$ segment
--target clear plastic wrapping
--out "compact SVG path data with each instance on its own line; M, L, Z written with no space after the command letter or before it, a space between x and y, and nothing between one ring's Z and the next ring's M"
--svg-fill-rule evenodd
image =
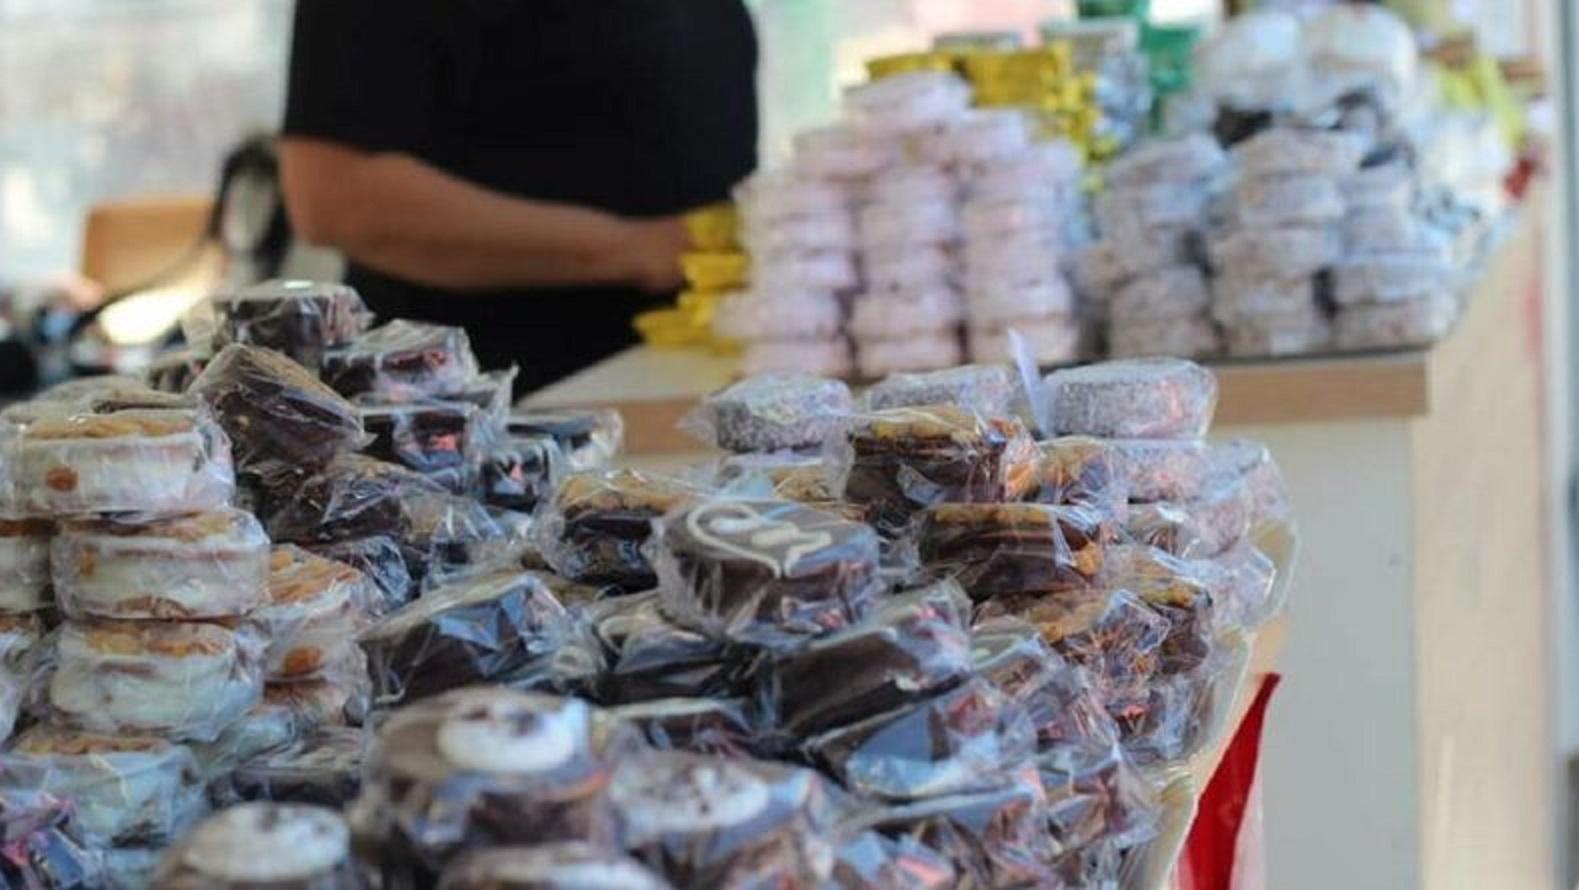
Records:
M976 326L1002 326L1035 321L1050 318L1070 318L1076 313L1076 299L1064 278L1056 275L1022 285L1005 285L985 286L979 282L974 284L969 294L967 309L971 323Z
M366 332L344 348L331 351L324 357L322 375L325 383L346 397L374 393L396 399L438 396L461 388L478 374L478 365L464 328L397 319Z
M1222 324L1231 325L1252 321L1262 316L1285 317L1296 313L1309 314L1312 318L1319 317L1314 278L1308 276L1285 279L1279 278L1247 278L1234 275L1223 275L1212 280L1212 317Z
M237 465L243 470L267 478L310 472L327 464L337 453L357 449L365 442L361 420L355 408L299 365L280 354L264 348L233 344L218 352L192 386L192 392L209 405L230 437Z
M530 887L536 890L583 890L591 884L622 890L672 890L672 885L641 863L618 851L579 841L549 843L481 849L467 853L445 868L438 883L439 890L495 890Z
M576 581L593 584L614 584L632 591L651 587L657 579L642 549L652 532L652 521L696 499L701 492L681 480L624 470L617 471L580 473L567 477L552 501L544 505L534 529L539 552L558 574Z
M360 787L361 768L370 737L364 729L348 727L324 727L305 734L288 746L261 754L239 765L228 778L228 789L238 800L317 805L340 810L354 799Z
M1110 187L1131 188L1164 182L1179 183L1192 183L1211 177L1226 166L1228 157L1212 136L1205 133L1191 133L1179 137L1155 139L1144 141L1112 161L1104 172Z
M608 801L613 811L619 844L680 887L822 886L832 869L832 831L835 812L823 780L812 771L779 763L676 752L651 752L621 760L608 786Z
M1039 366L1066 364L1078 360L1085 348L1086 332L1081 323L1073 317L1054 316L1040 319L1020 319L1003 326L973 327L968 334L969 355L973 361L988 363L1008 363L1016 360L1021 353L1010 336L1011 330L1018 334L1031 360Z
M923 371L957 365L964 357L958 333L953 330L933 333L915 333L890 339L870 339L859 341L856 346L857 370L862 377L874 378L896 372Z
M1222 348L1220 332L1210 320L1202 317L1185 318L1150 321L1127 320L1114 322L1109 329L1109 353L1118 358L1128 358L1173 356L1203 358L1217 354Z
M365 763L363 791L347 815L359 848L371 866L396 886L429 886L442 867L465 849L512 844L578 840L607 845L614 837L612 778L617 769L638 762L631 754L640 741L634 729L579 700L486 687L457 690L398 709L383 723Z
M471 403L441 400L425 400L398 404L363 404L358 406L363 428L372 441L362 451L369 456L405 466L457 494L467 494L475 490L479 481L484 452L496 431L483 411Z
M1076 187L1082 172L1082 162L1079 149L1065 138L1035 143L1016 153L970 169L969 192L972 197L985 198L1019 197L1039 191L1061 192Z
M1201 437L1210 425L1217 401L1217 382L1211 372L1195 363L1178 359L1145 359L1106 362L1053 372L1044 380L1053 431L1060 435L1083 435L1104 438L1143 438L1192 439Z
M854 215L847 208L807 216L797 216L756 223L745 228L741 238L746 249L753 256L775 256L832 251L850 252L854 249L856 238Z
M1333 297L1340 306L1363 304L1416 301L1428 299L1453 290L1453 266L1442 252L1426 249L1385 253L1376 253L1343 261L1333 268Z
M1193 183L1160 182L1150 185L1107 190L1096 197L1093 209L1098 228L1105 237L1126 240L1154 229L1198 226L1210 197L1206 187Z
M1100 572L1105 549L1115 530L1099 512L1081 507L1031 503L973 504L944 503L929 507L923 514L917 534L921 561L934 574L955 579L976 601L1004 594L1081 595Z
M511 674L554 652L568 632L570 619L565 609L535 574L517 571L485 574L430 591L419 599L380 620L360 636L380 703L418 699L478 681L506 682Z
M959 221L954 204L946 201L934 201L897 204L869 204L861 209L858 216L858 232L861 245L869 247L887 247L898 248L911 245L946 244L956 240L960 234Z
M874 340L950 332L959 324L963 315L962 302L958 293L950 287L934 287L866 293L858 296L853 302L848 328L850 334L858 340ZM958 363L957 360L930 366L943 367ZM955 353L959 349L956 338Z
M1210 455L1214 475L1240 478L1249 491L1252 508L1252 521L1254 526L1269 523L1287 524L1291 518L1292 509L1289 503L1286 484L1279 468L1265 445L1251 440L1234 439L1212 444Z
M1343 198L1351 213L1356 210L1407 209L1413 202L1416 189L1417 175L1406 162L1395 161L1364 168L1339 180L1339 185Z
M1203 494L1212 471L1209 448L1203 441L1178 439L1118 439L1111 443L1121 454L1128 482L1130 500L1134 503L1176 502L1193 500Z
M1109 442L1090 437L1070 435L1038 443L1041 454L1040 486L1035 496L1038 502L1058 505L1086 507L1111 520L1119 520L1124 517L1129 499L1129 477L1122 452Z
M1237 222L1245 227L1271 227L1330 223L1342 217L1346 207L1336 182L1332 177L1316 174L1276 174L1241 179L1235 190Z
M613 409L533 408L518 405L509 416L507 429L510 435L547 434L555 438L568 458L569 469L579 472L603 467L621 452L624 440L624 422L618 411Z
M1211 296L1204 276L1198 266L1190 265L1179 265L1148 274L1134 279L1113 294L1110 305L1111 318L1120 321L1135 320L1156 321L1197 316L1207 311L1211 304Z
M520 568L533 550L531 539L533 520L529 515L488 507L477 501L444 493L415 493L407 496L402 505L405 521L405 530L400 542L410 572L424 590L470 575L501 568Z
M1362 258L1369 254L1389 254L1422 250L1443 250L1448 240L1444 232L1419 215L1410 206L1379 206L1366 208L1351 209L1342 220L1341 231L1347 255L1352 258Z
M1212 265L1217 274L1251 278L1288 279L1307 277L1336 261L1342 253L1341 237L1329 227L1287 226L1281 227L1239 229L1231 234L1211 241L1208 247Z
M880 135L912 132L963 113L970 105L971 88L964 80L951 73L920 71L902 73L849 88L844 93L844 103L864 129Z
M1008 416L1017 395L1016 383L1005 365L967 365L929 372L892 374L867 389L863 396L865 410L878 411L895 408L947 404L974 411L984 416Z
M797 251L774 255L760 255L753 257L751 280L753 292L768 299L790 290L837 292L849 290L858 285L859 277L854 258L848 250Z
M283 749L294 743L303 731L294 714L289 708L280 705L260 702L226 727L213 742L189 745L202 773L205 786L222 787L221 780L242 763L267 752Z
M663 518L654 537L652 556L658 576L664 613L677 623L729 642L765 646L792 645L804 638L839 629L859 617L883 585L878 576L879 538L871 527L793 502L739 499L711 499L681 508Z
M64 614L76 618L191 620L242 617L265 601L269 542L260 524L251 514L230 507L220 510L165 518L80 520L63 523L51 546L54 591Z
M268 602L253 615L266 629L268 640L266 662L267 676L272 680L299 680L317 676L345 657L346 647L355 647L355 636L370 622L373 609L382 599L365 576L352 566L321 557L290 544L274 548L269 561Z
M703 441L733 452L796 450L817 447L838 430L855 405L849 389L843 382L804 374L764 374L744 379L704 398L700 406L683 423Z
M953 864L940 853L909 837L890 838L875 831L868 830L856 833L843 841L835 852L833 873L827 886L832 890L941 890L958 886L959 877Z
M1190 261L1190 237L1186 232L1165 228L1145 233L1126 233L1091 242L1075 255L1073 273L1083 292L1103 294L1133 277Z
M829 126L804 130L796 134L793 141L795 169L813 178L858 179L876 174L898 160L897 146L888 140L876 138L854 126L842 123Z
M955 275L955 259L945 247L934 245L919 245L900 248L893 247L866 250L863 255L863 278L869 294L879 294L889 291L904 291L952 286Z
M995 199L975 198L964 205L961 216L964 237L971 240L986 240L1029 231L1056 231L1061 222L1059 208L1046 201L1022 198Z
M51 568L50 563L51 539L57 531L53 522L39 519L0 519L0 612L18 613L31 612L46 608L50 603Z
M969 294L985 289L1002 288L1049 280L1059 275L1059 260L1062 248L1052 233L1029 231L1010 234L993 239L968 241L964 250L964 287Z
M122 512L171 513L217 509L228 504L236 490L229 440L203 411L123 411L106 415L62 415L33 421L16 434L11 474L15 486L16 508L27 513L54 516Z
M492 445L484 456L481 481L482 499L491 506L530 512L549 496L566 471L567 459L557 441L548 434L509 435Z
M1034 489L1038 462L1035 444L1022 423L1010 418L985 418L952 405L887 409L856 417L843 441L835 464L843 469L842 495L851 502L875 505L884 523L901 522L919 508L942 502L995 502L1017 499Z
M379 601L369 606L372 614L381 615L392 611L409 601L414 593L413 582L399 545L395 539L384 536L374 536L327 543L313 543L306 545L306 549L321 556L350 566L362 572L365 578L376 587L380 595Z
M303 888L307 890L356 890L363 885L351 855L349 831L341 817L332 810L318 806L256 802L225 809L209 818L167 853L154 878L154 885L164 890L242 890L259 887Z
M611 666L600 693L604 700L625 703L645 702L678 697L732 697L742 694L748 665L741 652L721 642L673 623L662 614L656 592L615 598L598 604L592 617L595 635L610 655Z
M1428 346L1445 337L1458 317L1459 309L1457 298L1453 294L1440 292L1434 295L1418 299L1345 307L1337 315L1334 332L1334 344L1341 349L1371 349Z
M1231 153L1243 172L1248 175L1259 176L1312 173L1334 175L1351 173L1358 168L1365 148L1364 140L1355 134L1341 131L1304 129L1289 127L1272 127L1235 145Z
M178 394L186 392L190 385L202 371L206 357L201 357L190 349L174 349L162 353L150 361L144 372L145 383L154 390L167 393Z
M295 725L302 730L314 730L324 727L357 727L365 723L373 704L372 686L367 667L367 658L359 648L344 654L344 660L329 665L315 678L269 682L264 689L263 702L269 706L282 708L289 712Z
M213 348L218 349L233 342L273 349L309 368L318 368L326 349L345 345L365 331L371 320L371 315L357 292L347 285L296 280L271 280L236 290L217 293L211 299L215 323Z
M943 166L924 164L905 164L887 168L873 176L866 184L860 195L866 203L889 204L952 202L958 197L959 188L955 178Z
M0 835L5 838L6 855L0 858L0 881L9 887L55 890L102 890L111 884L112 876L105 873L104 857L100 851L87 849L73 820L70 803L44 794L20 798L0 795Z
M272 540L296 543L328 543L383 536L403 540L407 529L406 503L423 496L443 495L443 488L407 468L356 454L342 454L326 467L287 491L269 497L261 512Z
M96 845L166 844L184 834L206 812L207 804L197 762L188 748L162 739L78 733L37 726L23 733L8 750L0 796L9 800L47 794L70 802L84 839Z
M216 624L157 622L67 623L59 629L52 652L55 662L46 687L53 720L61 725L99 734L154 734L177 740L211 741L259 700L262 682L262 639L247 625L235 631Z
M758 170L736 188L735 197L740 206L742 218L748 228L773 223L780 220L849 212L849 194L842 185L828 180L808 178L793 170L767 171Z
M1272 315L1241 321L1224 329L1224 343L1227 354L1234 357L1258 357L1300 355L1323 351L1330 345L1333 334L1331 324L1324 317L1302 318L1311 312L1293 316L1285 320Z
M1000 159L1012 157L1031 145L1031 120L1025 112L1016 108L976 108L964 112L916 136L917 149L924 157L963 166L986 166Z
M706 754L746 756L760 746L762 730L750 709L749 703L743 700L696 698L668 698L622 705L608 711L614 718L632 723L639 728L649 744L660 750L675 750Z
M970 604L956 583L947 581L884 598L859 622L798 649L775 654L755 675L758 708L773 716L780 731L797 737L858 722L875 713L888 713L961 682L971 671L971 640L966 628ZM830 677L839 677L839 683L829 684Z
M740 373L747 375L775 372L803 372L834 377L848 376L854 368L849 342L840 336L827 339L805 339L759 340L747 343L740 359Z

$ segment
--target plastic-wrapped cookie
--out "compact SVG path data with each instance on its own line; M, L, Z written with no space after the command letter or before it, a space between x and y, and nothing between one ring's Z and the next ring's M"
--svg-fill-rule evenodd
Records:
M864 406L871 411L930 405L953 404L986 416L1008 416L1016 395L1016 385L1007 367L1003 365L968 365L930 372L892 374L867 389L863 396Z
M213 341L215 350L232 342L265 347L280 352L308 368L318 368L326 349L346 345L367 328L372 317L356 290L343 284L294 280L271 280L236 290L219 292L211 300L216 324Z
M194 379L201 373L206 357L198 355L193 349L173 349L160 354L151 361L145 370L145 382L156 391L176 394L185 393Z
M1108 520L1098 511L1082 507L1027 503L1003 504L943 504L933 505L923 513L917 539L921 560L935 575L954 578L974 599L983 600L1002 594L1077 595L1088 588L1101 570L1104 550L1115 534Z
M412 580L399 544L393 538L385 536L372 536L335 542L307 544L305 548L318 555L356 568L376 587L381 596L377 602L370 604L370 611L376 615L387 614L409 601L414 593Z
M853 251L856 239L854 216L848 209L842 208L829 212L757 222L746 227L741 236L743 245L752 256L770 256L828 251Z
M1342 252L1341 236L1329 227L1305 226L1283 226L1278 227L1244 228L1209 242L1208 248L1212 266L1219 275L1232 275L1247 278L1291 279L1310 276L1339 259Z
M953 118L969 109L971 92L969 85L955 74L931 71L917 71L897 74L849 88L844 95L845 105L864 129L877 134L900 134L914 132L933 124Z
M832 291L796 288L793 293L762 291L748 291L729 296L720 303L713 318L712 329L720 337L737 340L756 340L774 338L827 338L838 334L842 325L843 307Z
M961 215L962 229L965 238L972 240L992 239L1030 231L1043 231L1056 230L1060 223L1058 208L1044 201L1031 198L1005 198L993 199L977 197L964 204Z
M1358 168L1365 149L1364 139L1344 131L1304 129L1289 127L1273 127L1235 145L1232 153L1242 170L1251 175L1264 176L1283 174L1318 173L1331 175L1352 173Z
M396 319L367 332L342 349L332 350L324 356L322 380L347 398L369 392L396 398L436 396L461 388L479 372L478 363L463 328Z
M898 890L902 888L916 888L920 890L940 890L956 886L959 879L956 869L942 854L907 836L892 838L868 829L843 840L836 851L832 877L826 886L833 890Z
M696 499L701 492L681 480L624 471L577 473L566 478L534 529L539 551L559 575L585 583L618 585L630 590L650 588L656 579L642 549L650 536L652 520Z
M758 170L736 187L734 195L739 206L742 220L748 228L761 224L770 224L779 220L848 212L849 194L846 186L829 180L810 178L795 170Z
M335 454L361 446L363 439L361 420L355 408L301 366L274 351L258 347L233 344L218 352L192 386L192 391L211 408L231 439L237 465L243 470L265 477L310 472L325 465Z
M1194 363L1177 359L1142 359L1099 363L1054 372L1045 379L1049 415L1056 434L1092 436L1102 438L1154 438L1189 439L1201 437L1210 425L1217 401L1217 381L1210 371Z
M314 730L324 727L352 727L364 725L372 707L372 691L366 656L359 650L353 650L341 660L326 667L318 676L304 679L275 681L266 684L263 691L263 705L285 709L291 716L294 724L300 730Z
M360 788L362 763L370 737L364 729L347 727L324 727L307 733L288 746L261 754L238 765L228 777L226 793L240 800L317 805L339 809L351 802Z
M612 774L633 759L631 752L641 743L633 728L577 699L523 693L496 687L459 689L394 711L382 725L366 762L363 796L352 810L355 833L378 845L374 860L384 867L417 874L436 872L465 848L575 840L606 844L613 838L609 808Z
M99 415L64 415L40 419L24 427L17 436L13 471L19 508L31 513L54 515L127 512L174 513L223 508L236 490L230 443L205 412L148 410Z
M602 700L626 704L682 697L729 697L741 693L749 661L740 649L673 623L661 612L656 593L618 597L596 604L591 618L596 636L609 654L610 666L599 693Z
M956 584L944 582L885 598L861 621L795 651L777 653L756 675L756 697L764 712L776 716L776 724L786 733L802 736L850 724L876 713L888 712L940 691L962 680L970 671L970 641L966 626L970 604ZM841 676L838 685L824 682L831 675Z
M1083 162L1078 148L1064 138L1035 142L1019 151L970 170L969 192L972 197L987 198L1021 197L1038 192L1047 194L1075 188L1081 174Z
M1228 157L1212 136L1205 133L1191 133L1180 137L1146 140L1113 160L1104 172L1110 187L1127 188L1165 182L1195 182L1212 176L1226 166Z
M938 245L913 245L915 246L868 249L863 254L863 278L869 294L879 294L891 291L906 291L951 287L956 277L956 263L954 257L946 247Z
M842 627L859 617L881 585L878 576L879 539L872 527L790 501L733 499L715 499L694 504L662 518L653 553L665 612L675 621L722 640L759 645L788 644Z
M1114 320L1109 327L1109 353L1116 358L1168 357L1206 358L1218 354L1222 348L1221 334L1214 323L1202 316L1152 321Z
M1127 240L1158 228L1197 226L1204 213L1210 196L1208 190L1199 184L1160 182L1149 185L1111 189L1097 195L1093 209L1098 227L1105 237Z
M832 814L822 779L810 770L769 762L674 752L655 752L621 760L608 787L607 798L615 813L619 844L681 887L818 886L828 877L832 857L827 838Z
M404 467L357 454L341 454L320 471L297 484L269 493L261 510L269 536L276 541L310 544L339 542L384 536L402 540L409 530L406 503L423 496L444 494L443 487Z
M952 330L930 333L914 333L908 336L861 340L856 343L857 370L861 376L869 378L880 377L889 373L923 371L958 365L964 357L959 334Z
M471 403L439 400L425 400L398 404L362 404L358 406L364 430L373 439L362 451L371 457L405 466L455 493L466 494L473 490L480 475L483 449L492 432L482 411Z
M835 293L850 290L859 285L859 273L854 258L848 250L832 249L812 251L794 251L755 257L751 271L752 292L766 299L792 291Z
M991 239L967 241L963 253L963 284L967 292L1021 286L1058 277L1061 247L1054 234L1048 231L1022 231Z
M332 810L318 806L256 802L231 807L208 818L165 855L153 883L163 890L244 890L263 886L280 890L356 890L362 885L351 857L349 832L342 818Z
M1199 267L1192 265L1179 265L1148 274L1133 280L1116 291L1110 301L1110 315L1117 323L1133 319L1154 321L1197 316L1207 311L1212 299L1206 280Z
M1427 249L1369 254L1344 261L1333 267L1333 298L1342 306L1375 303L1397 302L1426 299L1453 289L1454 268L1441 251Z
M1428 346L1446 336L1456 321L1460 311L1456 295L1448 292L1439 292L1423 298L1365 305L1346 306L1337 313L1334 326L1334 344L1340 349L1380 349Z
M400 701L421 698L471 683L506 680L509 674L552 652L563 638L568 620L567 612L537 576L519 570L479 575L432 591L379 621L361 635L360 641L369 658L369 669L380 701Z
M872 292L859 294L853 302L847 331L859 341L902 339L913 334L922 337L952 334L963 317L962 301L958 292L946 285L925 288Z
M33 612L49 606L51 578L50 557L51 540L56 531L54 523L40 519L0 519L0 612Z
M872 177L861 192L861 197L865 203L900 204L915 202L953 202L958 196L959 187L955 178L944 166L935 164L904 164L887 168Z
M205 785L230 773L237 765L267 752L282 749L294 743L303 731L292 711L284 706L260 702L227 727L212 742L189 745L201 771Z
M242 617L265 602L268 571L268 540L259 522L250 514L233 508L141 521L106 519L63 522L51 548L55 595L67 616L81 618L187 620Z
M846 123L799 131L794 138L794 167L813 178L858 179L875 174L897 161L899 152L891 141L875 138L858 128Z
M1032 140L1031 119L1027 113L1017 108L976 108L955 116L916 136L918 151L923 157L956 165L980 167L989 166L997 160L1012 157L1030 146Z
M1331 345L1333 334L1332 325L1324 318L1305 318L1301 313L1287 319L1271 316L1244 320L1224 328L1224 343L1227 354L1236 357L1255 357L1299 355L1321 352Z
M356 647L355 636L371 619L370 609L380 598L363 574L351 566L318 556L293 545L282 545L273 549L269 561L267 602L253 616L268 630L267 675L270 680L303 679L316 676Z
M105 872L112 867L106 850L89 847L82 839L73 819L69 802L56 799L19 800L12 797L0 809L0 830L7 839L8 853L0 862L0 881L11 887L36 887L51 890L124 890L115 886L114 876Z
M701 433L703 439L727 450L738 452L793 450L820 447L853 410L853 398L844 382L802 374L765 374L747 378L704 398L699 410L689 423Z
M971 281L966 308L970 322L975 328L1015 326L1020 327L1050 318L1067 319L1076 315L1077 301L1066 280L1055 274L1041 280L1022 283L989 279Z
M506 429L510 435L545 434L553 436L567 456L570 470L578 472L603 467L621 451L624 437L624 423L618 411L610 409L540 408L534 409L518 407L511 412Z
M201 773L189 748L157 738L70 732L40 725L23 732L6 752L6 769L0 784L0 796L51 795L72 802L77 823L87 839L99 844L133 845L167 843L182 836L207 810Z
M1021 422L1007 418L985 418L955 406L927 406L889 409L858 416L846 434L847 462L842 489L845 500L876 505L888 520L903 519L921 507L946 501L983 502L1013 500L1029 492L1035 485L1036 456L1034 443Z
M1086 436L1065 436L1038 443L1042 456L1041 486L1034 499L1043 503L1091 508L1109 519L1121 519L1126 511L1129 498L1129 481L1121 452L1109 442Z
M579 840L528 846L494 848L470 852L445 868L438 884L439 890L672 890L672 886L657 873L622 853Z
M83 624L69 622L61 627L54 652L57 663L46 689L54 720L63 725L102 734L152 734L178 740L211 741L259 700L262 685L261 642L248 627L236 632L216 624L161 622L107 621Z
M638 727L650 745L661 750L677 750L706 754L746 756L759 744L761 731L747 701L734 699L668 698L617 706L608 712L615 718L629 722Z
M532 550L531 536L533 519L528 515L488 507L473 499L439 492L423 492L410 494L402 504L405 526L400 543L413 576L425 590L484 571L520 568L523 560Z
M849 342L842 337L798 338L778 340L760 340L747 343L740 359L740 372L745 375L779 372L801 372L834 377L848 376L853 370L853 360Z
M1176 502L1193 500L1204 492L1212 471L1209 448L1204 442L1196 440L1152 439L1119 439L1111 442L1123 457L1123 465L1127 475L1131 503Z
M949 244L960 237L960 222L953 202L936 201L903 204L870 204L861 209L858 216L858 236L863 247L883 247L900 248L908 245Z
M1270 227L1300 225L1317 225L1336 221L1344 215L1346 206L1336 181L1332 177L1316 174L1279 174L1241 179L1235 190L1237 223L1247 227Z
M971 360L978 363L1007 363L1016 361L1020 354L1009 332L1016 332L1033 362L1040 366L1062 365L1078 360L1085 351L1086 332L1080 321L1072 317L1052 316L1038 319L1022 319L999 326L971 328L968 335L969 353Z
M509 435L492 445L483 457L481 484L483 500L490 505L513 510L530 511L549 496L566 470L567 459L554 437L546 434Z
M1212 280L1212 318L1225 325L1233 325L1265 316L1284 316L1294 313L1309 313L1310 317L1319 316L1314 278L1309 276L1292 278L1246 278L1234 275L1223 275Z

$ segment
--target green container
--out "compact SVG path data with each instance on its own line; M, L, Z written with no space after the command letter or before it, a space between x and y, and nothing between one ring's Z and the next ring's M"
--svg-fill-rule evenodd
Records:
M1149 17L1150 0L1077 0L1077 10L1079 18L1093 18L1122 16L1144 21Z

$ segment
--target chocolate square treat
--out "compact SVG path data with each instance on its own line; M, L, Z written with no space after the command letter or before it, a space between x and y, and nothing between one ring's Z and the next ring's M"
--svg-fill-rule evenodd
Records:
M1192 440L1126 439L1112 441L1112 445L1123 455L1123 466L1127 476L1130 500L1135 503L1184 502L1195 500L1204 494L1212 471L1209 448L1204 442Z
M1201 565L1178 559L1154 548L1130 545L1113 549L1110 560L1104 568L1103 585L1111 589L1129 591L1168 622L1169 628L1161 648L1159 669L1164 673L1185 673L1201 667L1212 653L1215 643L1213 576Z
M677 750L708 754L747 756L758 746L760 731L748 702L743 700L696 698L668 698L624 705L609 710L615 718L628 721L639 727L648 743L661 750Z
M619 844L680 887L817 887L828 878L833 854L828 840L834 815L822 779L811 771L778 763L676 752L652 752L621 761L608 786L607 798L615 814Z
M563 473L567 461L556 440L548 434L511 435L494 444L485 455L482 466L482 483L483 499L491 505L513 510L531 511L544 499L549 496Z
M213 410L232 443L236 464L244 471L264 477L310 473L328 464L335 455L358 448L364 439L360 417L353 406L312 376L306 369L277 352L264 348L233 344L217 353L190 389Z
M672 885L641 863L617 851L578 841L485 849L466 854L444 869L438 884L446 890L672 890Z
M979 678L972 678L944 693L811 737L804 742L804 751L853 793L897 802L981 790L1000 780L1003 768L1026 759L1035 751L1036 734L1028 716L993 685Z
M803 374L763 374L747 378L705 398L690 424L698 429L704 441L730 451L745 452L811 449L820 447L854 411L854 402L848 387L840 381Z
M890 527L900 525L919 508L942 502L997 502L1018 500L1036 487L1038 454L1029 433L1017 419L982 418L952 405L890 409L857 417L846 436L850 455L843 493L845 500L877 506L879 523Z
M294 280L270 280L236 290L217 293L212 298L215 324L213 347L217 349L233 342L273 349L312 369L318 368L327 349L348 344L366 329L372 317L358 293L351 287L343 284Z
M322 375L324 382L346 397L375 393L399 399L435 396L461 388L478 373L478 365L464 328L397 319L362 334L346 347L328 352L324 357Z
M565 636L568 614L539 578L531 573L517 571L485 574L434 590L378 622L359 638L368 656L370 673L380 703L417 699L476 682L506 680L510 674L553 652Z
M891 838L868 829L842 842L836 851L830 887L840 890L899 890L906 887L921 890L942 890L958 886L959 876L954 866L940 853L909 837Z
M1129 479L1122 452L1110 443L1094 438L1079 436L1068 436L1037 443L1042 455L1040 485L1035 497L1038 502L1067 506L1083 506L1097 510L1110 518L1122 519L1129 496Z
M517 406L511 413L507 423L507 432L511 435L548 434L554 437L568 459L570 471L579 472L603 468L621 451L624 438L624 423L619 413L612 409L532 408Z
M728 697L741 693L747 666L744 655L728 645L671 623L662 613L655 593L610 598L594 604L588 611L595 633L610 655L610 669L603 683L602 698L610 702L630 703L680 697Z
M177 394L185 393L202 370L205 362L190 349L174 349L165 352L154 358L145 369L144 375L146 383L153 389L162 392Z
M1027 713L1036 729L1038 750L1044 751L1060 746L1112 746L1118 742L1118 734L1087 674L1053 650L1034 625L1010 616L981 621L972 630L972 656L975 670Z
M468 494L475 490L481 474L482 447L488 436L482 428L483 418L479 409L466 402L425 400L398 404L360 401L358 407L364 429L373 440L361 450L372 457L402 465L430 479L455 494Z
M923 514L917 540L922 561L933 574L955 578L976 601L1014 594L1078 595L1091 586L1103 566L1104 552L1114 536L1112 526L1098 513L1087 508L1028 503L973 504L945 503L928 508Z
M657 579L642 549L652 533L652 521L679 507L694 501L702 492L681 480L628 470L579 472L566 477L536 529L537 550L558 574L582 583L615 585L632 592L652 587Z
M282 803L314 804L340 810L356 797L361 784L361 769L370 734L359 727L324 727L305 735L283 749L267 752L238 765L229 777L227 795L243 801L270 801Z
M442 488L405 467L357 454L342 454L321 471L290 488L268 493L261 512L272 540L305 544L340 542L382 536L403 540L408 526L404 501L422 496L446 496Z
M415 593L404 555L395 539L387 536L372 536L327 543L308 543L304 548L323 557L348 565L361 571L382 593L382 600L371 611L377 615L388 614L408 602Z
M424 590L484 570L521 567L523 558L530 549L530 516L489 507L473 499L438 493L410 494L402 504L405 528L400 542L412 577Z
M882 584L878 578L879 538L871 527L788 501L718 499L699 502L664 518L655 556L665 612L677 622L719 639L761 645L784 644L837 629L858 618Z
M834 728L875 714L888 712L961 682L970 672L970 639L965 627L969 606L961 590L950 581L882 599L863 620L798 650L769 659L757 677L757 697L764 712L776 715L777 726L786 733L799 736ZM829 683L829 677L839 677L839 683Z

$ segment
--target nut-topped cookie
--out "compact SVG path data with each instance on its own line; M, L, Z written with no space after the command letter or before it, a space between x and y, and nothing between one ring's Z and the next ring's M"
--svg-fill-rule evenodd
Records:
M664 517L655 551L665 611L675 620L720 639L743 643L774 644L836 630L858 617L876 592L879 540L874 529L791 501L709 498Z

